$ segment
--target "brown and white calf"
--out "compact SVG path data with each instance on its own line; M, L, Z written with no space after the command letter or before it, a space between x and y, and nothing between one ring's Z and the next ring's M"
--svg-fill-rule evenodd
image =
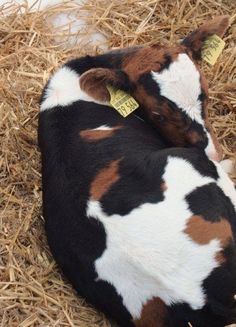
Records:
M200 28L185 39L181 45L171 48L155 46L131 48L94 57L85 57L68 62L53 75L44 89L39 117L39 142L42 154L43 210L48 241L55 259L76 290L92 304L112 318L122 327L188 327L190 323L194 327L221 327L236 321L236 307L234 297L236 293L236 194L233 184L217 162L208 158L218 159L220 155L219 147L208 124L206 111L207 91L206 83L195 62L199 57L203 41L214 32L221 35L228 25L228 18L222 17ZM108 105L109 95L105 84L110 84L131 93L140 104L139 110L124 119Z

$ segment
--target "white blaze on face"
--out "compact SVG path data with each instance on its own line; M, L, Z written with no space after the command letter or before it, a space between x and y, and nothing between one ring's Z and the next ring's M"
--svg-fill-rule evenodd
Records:
M178 55L177 60L170 64L168 68L160 72L152 72L153 79L156 81L160 89L160 94L173 102L187 114L191 119L196 121L203 126L203 121L201 115L201 101L199 100L199 96L201 93L200 75L194 64L187 54L183 53Z
M203 127L203 130L206 134L208 140L208 144L205 150L205 152L210 159L217 160L218 154L217 152L211 136L207 131L203 120L201 114L202 108L202 104L199 98L201 91L200 75L199 72L194 64L187 54L181 53L174 62L170 64L168 68L160 72L152 72L152 76L154 80L158 85L160 89L160 94L168 99L177 105L191 120L195 121Z

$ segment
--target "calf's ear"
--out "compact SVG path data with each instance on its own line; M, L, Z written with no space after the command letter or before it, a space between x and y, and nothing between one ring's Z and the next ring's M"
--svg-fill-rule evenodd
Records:
M94 68L96 69L91 69L81 75L79 82L82 90L95 99L100 102L108 102L110 99L110 95L107 89L107 85L111 85L116 88L121 89L128 92L131 90L131 84L129 80L128 76L124 71L120 70L101 68Z
M201 51L205 41L208 37L214 34L219 35L217 36L222 37L227 29L229 25L229 17L227 16L219 16L213 19L208 22L207 22L194 31L189 35L182 41L182 44L190 50L194 59L199 60L201 59Z

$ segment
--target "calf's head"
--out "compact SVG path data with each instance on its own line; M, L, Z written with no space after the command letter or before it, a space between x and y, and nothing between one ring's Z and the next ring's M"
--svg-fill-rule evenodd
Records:
M155 125L161 133L164 138L172 145L177 146L196 146L203 149L209 158L215 160L220 160L222 156L221 148L208 121L207 109L208 95L208 89L206 81L198 66L198 61L201 60L201 52L205 41L210 35L216 34L222 37L229 24L228 16L221 16L203 25L184 39L181 44L173 47L163 46L152 46L132 48L118 55L121 57L120 66L118 69L99 68L91 69L84 73L80 79L80 85L83 90L98 101L109 102L110 96L106 86L109 84L128 92L138 101L145 117ZM111 51L111 60L114 55Z

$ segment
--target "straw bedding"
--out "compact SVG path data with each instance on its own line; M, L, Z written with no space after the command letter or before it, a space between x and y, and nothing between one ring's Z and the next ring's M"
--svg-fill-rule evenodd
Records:
M71 287L62 277L49 252L44 233L41 211L40 157L37 145L37 130L38 100L42 89L48 77L58 65L69 58L87 53L95 53L99 50L90 44L68 48L64 45L65 35L69 37L70 29L66 30L62 33L53 30L49 20L56 13L61 12L81 14L76 3L68 3L40 12L29 12L26 6L22 12L15 6L0 7L0 142L1 146L0 169L1 212L0 219L0 327L55 326L110 326L109 322L75 294ZM235 56L236 26L235 3L231 0L181 0L177 1L167 0L128 0L124 1L88 0L84 8L91 13L87 15L88 29L95 28L106 36L109 47L121 47L137 44L151 44L177 41L204 21L216 15L228 13L231 17L231 26L225 36L226 48L213 68L205 64L201 64L210 84L210 98L209 111L212 124L224 149L226 158L234 158L236 143L236 63ZM59 44L55 43L55 36Z

